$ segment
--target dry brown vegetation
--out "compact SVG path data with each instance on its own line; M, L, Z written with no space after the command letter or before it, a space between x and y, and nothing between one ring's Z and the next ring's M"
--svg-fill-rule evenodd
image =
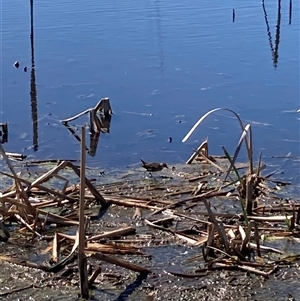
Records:
M41 240L47 241L49 245L42 253L51 255L48 264L33 262L5 254L0 255L0 260L40 269L49 273L49 279L64 277L76 277L79 268L67 268L77 257L80 237L83 233L85 260L93 266L86 276L90 288L101 273L101 264L97 264L92 260L103 261L143 274L152 273L150 269L121 258L124 255L147 256L143 246L150 244L164 244L162 232L180 242L194 246L201 246L202 250L195 262L203 263L191 273L185 273L173 271L167 272L180 277L204 277L211 271L217 269L237 269L267 277L279 267L298 259L300 254L289 254L265 244L265 237L279 238L290 237L299 239L300 204L298 200L286 200L277 196L277 192L289 183L273 179L274 172L263 176L261 171L265 168L260 155L256 167L253 157L251 125L244 126L237 114L229 110L238 118L242 131L235 153L231 157L224 147L224 157L211 156L208 151L208 140L203 142L186 163L196 166L193 173L183 172L173 169L172 174L173 180L156 178L131 181L127 180L101 185L84 176L79 182L81 168L69 161L58 162L56 166L31 180L16 172L13 164L0 144L0 152L11 173L1 171L2 175L13 180L14 184L0 193L0 227L2 231L1 240L7 243L15 233L11 234L7 229L8 223L17 223L16 232L34 243ZM133 224L124 224L109 231L104 231L92 227L94 221L102 218L110 208L119 206L136 209L131 219L153 229L152 235L137 233L137 227ZM236 162L242 143L245 143L249 161L242 166ZM61 173L65 170L72 171L78 178L78 184L71 184L68 178ZM219 109L215 109L204 115L190 131L184 140L185 142L202 120ZM83 227L74 235L67 234L69 226L78 227L81 221ZM82 198L84 214L80 217L79 205ZM91 208L99 208L97 215L91 213ZM55 214L54 208L68 209ZM53 186L53 179L61 184ZM49 225L55 225L56 229L49 229Z

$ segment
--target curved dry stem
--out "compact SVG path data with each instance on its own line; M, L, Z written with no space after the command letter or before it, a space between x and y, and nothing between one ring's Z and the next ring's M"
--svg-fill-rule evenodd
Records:
M182 142L186 142L195 130L206 117L217 111L223 110L231 112L237 119L243 132L244 132L245 128L241 119L238 114L234 111L230 109L224 108L216 108L211 110L202 116L194 125L191 129L182 140ZM252 175L253 171L253 167L252 148L252 130L250 126L249 129L249 142L246 135L245 134L244 139L246 146L248 157L250 169L250 172Z

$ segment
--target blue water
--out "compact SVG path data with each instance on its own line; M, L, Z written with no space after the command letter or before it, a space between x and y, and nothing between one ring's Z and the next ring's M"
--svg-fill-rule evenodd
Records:
M290 152L299 157L300 115L296 112L299 107L299 1L292 1L291 21L289 15L289 1L281 1L281 6L278 10L278 1L265 1L265 9L259 1L215 0L207 1L150 0L138 1L89 1L69 0L37 1L34 5L34 51L37 97L38 124L33 124L30 91L31 52L30 41L30 2L26 1L1 1L1 83L0 122L9 122L9 142L3 145L7 151L24 153L35 159L54 158L79 158L79 144L60 123L61 119L67 118L95 105L100 98L108 96L114 112L110 134L101 134L96 157L88 157L89 163L101 166L123 166L136 163L140 157L151 161L184 162L199 143L209 135L210 149L213 154L222 154L221 144L232 151L237 143L240 132L237 122L226 113L216 114L205 121L185 144L180 141L201 115L214 107L225 107L235 110L245 122L252 124L254 133L254 151L257 155L263 149L266 162L274 155L285 155ZM72 124L82 125L88 120L83 118ZM19 61L20 69L13 68L14 61ZM37 135L35 143L33 129L37 127ZM22 70L25 65L29 68L27 74ZM172 144L167 141L169 137L173 138ZM233 23L233 8L235 12L235 19Z

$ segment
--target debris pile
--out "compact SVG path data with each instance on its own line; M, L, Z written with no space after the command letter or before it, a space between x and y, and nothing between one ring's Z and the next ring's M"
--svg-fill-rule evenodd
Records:
M180 243L202 248L195 261L195 270L184 273L176 270L176 266L167 272L178 277L205 277L212 271L218 269L235 269L267 277L280 266L298 260L300 255L287 253L266 243L266 238L299 238L300 210L300 200L283 199L276 193L289 183L272 178L274 172L262 176L265 167L260 156L255 167L252 151L251 127L241 122L242 133L234 155L230 156L224 147L224 156L213 156L208 153L208 140L204 141L187 161L191 168L189 172L174 168L161 171L170 176L161 178L146 178L142 172L135 180L130 179L106 184L101 184L87 177L72 184L63 171L73 172L79 179L82 169L69 161L62 161L33 180L25 174L30 172L30 161L26 165L26 171L19 174L15 171L15 167L0 144L0 152L11 173L2 171L0 175L13 179L13 185L0 193L0 239L5 243L17 236L23 236L34 245L43 240L49 245L40 253L47 257L49 261L40 263L7 254L0 254L0 260L36 268L48 272L50 281L64 277L68 279L78 279L78 267L74 262L77 257L80 233L78 226L80 222L79 205L82 193L84 202L84 251L88 267L88 284L91 288L101 273L101 262L106 262L144 275L154 272L149 268L121 257L127 255L151 259L147 254L147 246L154 244ZM110 210L115 210L120 206L119 215L127 215L128 223L121 222L120 225L110 230L96 226ZM249 161L241 166L236 161L243 142L245 142ZM91 126L95 132L100 132L96 114L99 105L90 111ZM131 208L134 212L133 216L129 216L133 212L121 208ZM63 121L65 125L74 118ZM161 170L166 166L158 165ZM11 232L11 224L15 225Z

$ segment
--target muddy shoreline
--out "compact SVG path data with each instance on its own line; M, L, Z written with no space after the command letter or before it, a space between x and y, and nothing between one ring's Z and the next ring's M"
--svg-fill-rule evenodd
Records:
M297 282L299 278L299 262L291 260L290 264L278 265L272 275L265 277L234 269L221 269L204 272L194 272L205 267L201 246L193 246L186 240L166 231L149 227L145 222L145 217L149 218L147 209L139 208L141 203L137 206L125 206L111 205L101 218L97 216L99 207L92 203L85 211L91 218L87 236L124 227L133 227L137 230L132 236L101 239L100 243L107 243L117 246L135 246L143 255L116 254L115 256L148 269L152 272L146 276L112 264L93 259L90 262L91 273L96 266L101 266L101 271L90 291L90 296L95 300L255 300L296 300L299 293ZM63 294L63 300L78 300L78 277L76 270L76 261L68 265L58 275L6 262L0 261L1 268L4 272L0 278L2 285L0 296L8 300L61 300ZM108 179L99 178L94 184L106 199L114 195L141 199L150 197L166 205L167 200L166 195L170 194L180 200L183 195L191 193L195 185L188 180L199 175L199 165L177 165L170 171L165 171L156 178L150 178L139 171L118 173L119 180L113 183ZM14 222L5 225L12 234L9 241L0 243L0 254L46 265L51 265L51 252L44 252L52 244L49 239L32 239L32 235L27 231L20 233L18 224ZM169 210L164 210L155 217L163 221L161 225L166 229L171 228L182 233L192 230L198 223L194 221L182 219L168 221ZM264 244L280 249L287 245L286 253L296 253L299 249L298 238L288 237L280 240L269 240ZM230 197L225 201L220 196L212 202L219 212L231 212L236 205L236 201ZM202 220L200 211L204 212L202 203L190 208L186 205L175 210ZM76 232L76 226L66 227L58 227L53 223L46 230L46 237L56 231L73 236ZM76 204L63 206L64 211L76 210ZM88 173L88 178L98 177L91 169ZM62 254L67 254L68 246ZM215 177L213 173L209 175Z

